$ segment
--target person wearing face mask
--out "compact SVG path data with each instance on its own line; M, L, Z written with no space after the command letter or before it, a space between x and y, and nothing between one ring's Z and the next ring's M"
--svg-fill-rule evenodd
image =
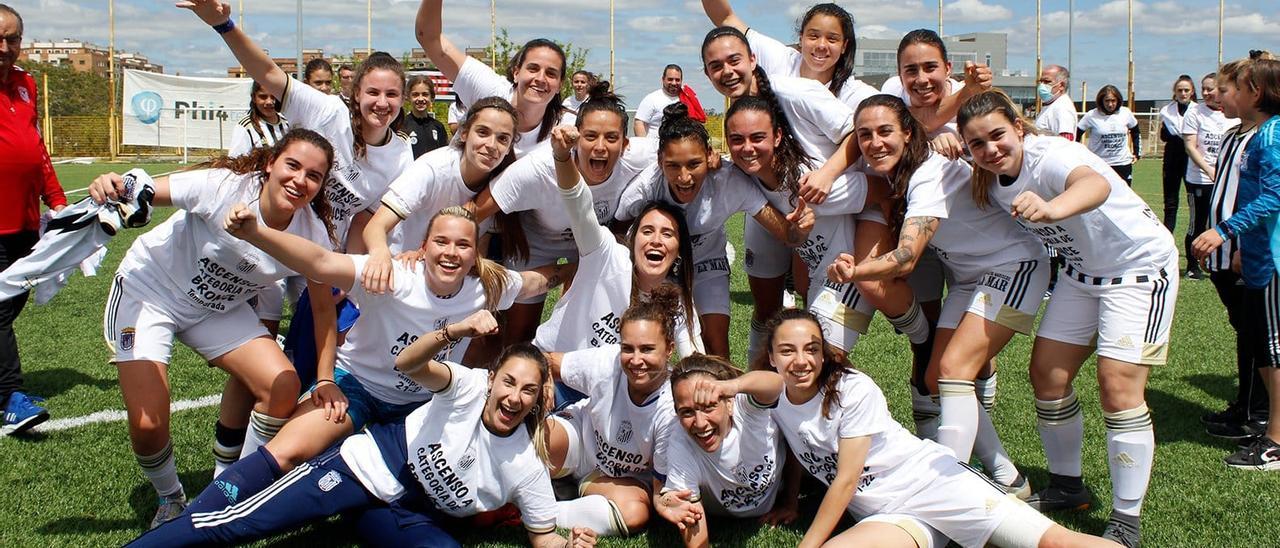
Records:
M1184 250L1188 259L1186 277L1199 280L1204 277L1198 262L1192 259L1192 240L1207 228L1210 201L1216 174L1215 166L1225 131L1239 124L1239 118L1230 118L1225 115L1217 84L1218 78L1216 73L1209 73L1201 81L1203 102L1189 108L1184 116L1182 130L1186 154L1189 160L1185 176L1189 218L1188 229L1184 238Z
M637 108L633 128L634 135L638 137L645 137L651 132L657 131L662 122L664 109L669 105L680 101L680 94L683 88L683 72L681 66L670 64L663 69L662 86L644 97Z
M1189 75L1184 74L1179 76L1173 85L1172 101L1160 109L1161 122L1160 139L1164 144L1162 162L1163 223L1171 233L1175 230L1180 198L1189 160L1181 131L1185 113L1196 104L1195 84Z
M1051 63L1043 68L1038 80L1036 91L1042 104L1041 111L1036 117L1035 124L1042 134L1061 136L1069 140L1074 140L1077 126L1077 113L1076 108L1069 95L1069 81L1070 75L1067 68Z
M1087 144L1090 151L1104 160L1132 187L1133 164L1141 157L1140 133L1137 121L1130 110L1123 105L1124 100L1117 88L1112 85L1106 85L1100 89L1095 100L1095 108L1090 110L1077 125L1076 140L1083 143L1087 133L1088 137Z
M408 82L410 110L402 121L401 130L407 137L412 147L414 159L419 158L428 152L446 146L448 142L448 136L444 124L437 120L432 110L436 94L435 85L428 76L413 76Z

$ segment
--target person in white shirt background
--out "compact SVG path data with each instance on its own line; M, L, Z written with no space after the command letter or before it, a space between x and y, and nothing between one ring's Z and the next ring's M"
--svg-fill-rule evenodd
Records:
M582 104L589 98L590 90L595 87L599 80L595 74L589 71L583 70L579 70L572 75L570 83L573 94L563 100L562 106L566 112L576 116Z
M1035 120L1035 125L1042 134L1061 136L1069 140L1074 139L1077 125L1077 111L1069 93L1069 82L1070 74L1067 68L1055 64L1051 64L1044 67L1039 77L1036 90L1042 106Z
M1218 90L1216 73L1209 73L1201 80L1202 102L1188 108L1183 118L1182 133L1188 162L1185 175L1189 216L1189 226L1183 241L1187 258L1192 257L1192 240L1206 229L1216 173L1215 167L1224 135L1228 129L1239 124L1239 119L1229 118L1223 113L1221 98ZM1188 259L1187 278L1201 279L1203 275L1198 261Z
M1196 103L1195 84L1190 75L1182 74L1174 82L1172 90L1172 101L1160 109L1161 120L1160 139L1165 144L1162 157L1163 223L1172 234L1176 226L1180 197L1183 191L1183 183L1187 169L1188 159L1182 134L1182 125L1185 114Z
M637 108L633 125L633 132L636 137L645 137L651 132L656 132L661 123L664 107L680 100L680 94L683 88L683 72L681 66L670 64L664 68L661 88L650 93L640 102Z
M327 94L333 94L333 72L332 65L326 60L322 58L316 58L308 62L305 66L303 76L303 82L320 92Z
M1087 145L1090 151L1104 160L1132 187L1133 164L1141 157L1140 133L1136 117L1127 107L1123 106L1124 100L1119 90L1113 85L1105 85L1099 91L1095 100L1095 105L1077 124L1076 140L1085 144L1084 137L1088 136Z

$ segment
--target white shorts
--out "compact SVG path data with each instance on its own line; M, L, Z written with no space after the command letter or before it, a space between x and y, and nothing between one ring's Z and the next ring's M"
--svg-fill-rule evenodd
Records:
M302 276L290 276L277 282L274 286L261 290L256 297L249 301L260 320L269 321L278 321L282 320L285 299L287 298L291 307L295 306L302 292L306 287L306 278Z
M1030 334L1050 279L1050 267L1047 258L1008 262L990 269L976 276L964 275L965 282L949 282L947 295L942 308L937 327L944 329L955 329L967 312L1024 334Z
M913 518L940 534L945 541L938 543L936 534L931 540L937 547L946 546L945 538L965 547L980 547L985 545L997 529L1011 517L1030 520L1035 530L1039 530L1036 540L1052 525L1051 521L1027 507L1025 503L1007 494L979 473L953 460L954 465L934 471L937 475L928 487L866 519L894 522L903 518Z
M922 303L938 301L942 299L944 284L946 280L945 267L938 255L932 248L926 247L911 273L907 278L907 283L911 288L916 301Z
M781 277L787 273L791 267L792 249L781 242L765 229L752 217L747 217L744 222L744 242L746 249L744 260L744 266L747 273L752 277L769 279Z
M1065 343L1083 346L1096 346L1098 356L1141 365L1162 365L1166 363L1172 322L1179 284L1178 256L1175 252L1156 273L1101 279L1078 273L1070 268L1064 268L1048 304L1036 336Z
M529 243L529 258L524 261L519 261L508 259L503 263L506 268L519 272L546 265L557 264L562 259L572 263L578 261L579 257L573 242L567 242L568 248L561 246L536 246L532 240ZM541 303L546 300L546 293L517 299L513 302L519 304L532 304Z
M145 360L169 364L174 337L193 349L206 360L213 360L257 338L270 336L253 310L246 301L235 305L225 312L215 313L182 303L176 306L161 306L164 300L146 291L132 287L126 278L117 275L110 290L104 315L103 336L112 355L111 363L139 360Z
M713 314L730 315L730 273L727 269L728 262L726 257L719 257L714 259L696 264L692 291L694 304L699 314Z
M852 283L844 284L829 283L823 279L811 281L808 299L809 309L817 318L823 329L825 338L828 343L849 353L861 335L866 333L876 308L870 302L863 298Z
M595 466L591 459L583 437L587 413L586 408L589 400L582 399L550 415L551 419L565 429L569 443L565 461L559 472L555 474L554 479L569 477L580 479L584 477L594 470Z

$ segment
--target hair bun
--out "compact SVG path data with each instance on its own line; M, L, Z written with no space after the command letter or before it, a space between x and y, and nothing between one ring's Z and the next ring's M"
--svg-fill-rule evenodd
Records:
M616 98L611 88L611 84L609 81L601 80L590 87L587 94L591 97L605 97L607 96Z

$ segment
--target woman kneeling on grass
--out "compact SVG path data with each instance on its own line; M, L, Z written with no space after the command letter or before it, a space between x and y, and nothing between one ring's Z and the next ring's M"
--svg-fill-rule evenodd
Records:
M990 545L1001 547L1116 546L1111 542L1065 529L1014 498L935 443L915 438L892 418L882 393L872 380L829 351L816 318L809 312L788 308L772 320L767 340L767 361L781 374L783 387L775 386L773 418L802 465L810 474L829 487L800 546L879 546L941 548L949 539L965 547ZM831 537L845 510L859 519L854 527Z
M271 488L227 508L221 494L198 498L188 513L136 539L130 546L180 546L245 543L342 513L358 514L358 528L367 543L383 546L457 547L461 545L439 525L444 519L470 516L515 502L532 545L539 548L570 546L577 548L595 546L595 534L590 529L574 528L568 540L555 533L556 505L542 452L533 443L541 436L543 389L551 374L546 360L536 348L523 344L508 348L489 371L433 360L458 335L472 336L492 332L498 324L487 310L473 314L453 333L446 328L425 332L396 358L396 366L435 395L432 400L396 422L373 425L277 479ZM231 467L224 475L258 473L246 458ZM205 500L223 504L204 505Z

